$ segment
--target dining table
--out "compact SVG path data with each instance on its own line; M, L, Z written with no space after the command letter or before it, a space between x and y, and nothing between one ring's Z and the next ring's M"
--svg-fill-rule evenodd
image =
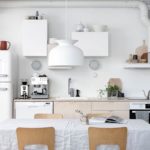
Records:
M0 122L0 150L18 150L16 131L17 128L20 127L39 128L37 127L54 127L55 129L55 150L89 150L88 129L90 127L108 128L127 127L128 131L127 138L127 150L150 150L150 124L149 124L143 120L137 119L129 119L126 123L122 124L114 123L101 123L93 125L88 125L84 123L86 122L81 122L80 119L11 119ZM105 149L107 149L106 146Z

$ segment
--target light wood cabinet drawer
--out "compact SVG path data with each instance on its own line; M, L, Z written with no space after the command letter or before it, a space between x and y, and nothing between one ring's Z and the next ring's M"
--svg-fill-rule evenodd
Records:
M60 114L58 113L63 114L64 117L71 118L71 116L72 116L74 112L73 113L74 107L74 106L72 102L54 102L54 113L58 114Z
M110 101L112 102L92 102L92 110L129 110L129 103L127 102L114 102Z
M75 102L74 109L74 113L76 109L77 111L77 109L81 111L85 114L91 113L91 103L89 102L77 102L76 104ZM81 116L79 113L75 113L75 117L78 118L82 117Z
M125 111L117 110L119 111L111 110L107 110L103 111L92 111L93 115L94 113L97 114L103 114L105 116L109 115L107 116L112 115L118 116L125 119L129 119L129 111Z
M118 116L125 119L129 119L129 111L112 111L112 115Z
M79 118L82 116L74 111L77 109L83 112L84 114L91 113L91 102L54 102L54 113L59 113L63 114L64 118Z

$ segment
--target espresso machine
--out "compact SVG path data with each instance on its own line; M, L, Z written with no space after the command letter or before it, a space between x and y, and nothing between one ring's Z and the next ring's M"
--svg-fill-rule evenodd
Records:
M35 76L31 77L31 98L34 99L47 99L49 96L48 92L49 82L48 77L45 75L38 75L40 76Z
M29 98L29 87L28 83L26 79L22 79L20 87L20 97L21 99L25 99Z

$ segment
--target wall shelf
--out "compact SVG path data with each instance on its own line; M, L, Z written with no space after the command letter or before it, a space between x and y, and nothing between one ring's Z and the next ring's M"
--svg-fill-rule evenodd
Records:
M150 63L137 63L133 64L125 64L124 67L126 69L150 69Z

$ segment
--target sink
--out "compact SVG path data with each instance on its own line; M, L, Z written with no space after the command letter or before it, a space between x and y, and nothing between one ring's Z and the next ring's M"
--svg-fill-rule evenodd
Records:
M148 100L144 97L126 97L127 99L132 100Z

